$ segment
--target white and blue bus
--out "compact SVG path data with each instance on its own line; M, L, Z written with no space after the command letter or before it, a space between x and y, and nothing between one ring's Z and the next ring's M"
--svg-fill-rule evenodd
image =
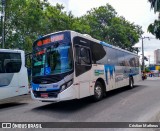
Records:
M20 50L2 49L0 49L0 100L4 99L21 95L26 94L28 94L29 90L28 85L28 80L27 69L25 66L25 56L24 51Z
M128 51L119 48L106 43L95 39L87 35L85 35L72 31L62 31L46 35L39 39L34 42L33 47L32 73L32 86L31 95L33 99L43 101L52 101L56 102L74 99L78 99L83 98L88 96L92 96L97 101L103 98L106 92L118 88L123 87L128 85L132 88L134 85L134 83L141 79L139 61L138 55Z

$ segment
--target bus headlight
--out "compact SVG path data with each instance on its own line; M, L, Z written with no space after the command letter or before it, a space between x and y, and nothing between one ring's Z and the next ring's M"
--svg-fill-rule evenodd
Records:
M65 90L66 88L66 84L63 84L61 87L61 91Z
M71 86L73 84L73 80L69 80L71 81L67 82L67 87Z
M62 85L61 86L61 92L73 84L73 80L71 80L67 82Z

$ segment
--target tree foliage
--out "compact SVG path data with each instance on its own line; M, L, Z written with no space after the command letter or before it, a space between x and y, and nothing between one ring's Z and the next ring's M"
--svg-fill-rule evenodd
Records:
M160 21L159 20L155 20L154 23L150 24L148 27L148 31L154 35L155 35L157 39L160 39Z
M139 41L139 37L141 36L143 32L140 26L136 25L133 24L135 23L131 23L124 18L122 17L117 16L117 13L110 4L106 4L106 6L102 6L98 8L94 8L90 11L86 12L88 13L82 17L86 22L86 23L90 25L91 29L90 33L93 37L104 41L114 45L117 46L118 46L124 49L127 49L131 51L135 50L132 47L133 45Z
M117 13L111 5L107 4L98 8L94 8L87 12L84 16L80 17L76 17L70 12L66 13L63 9L64 9L63 5L58 4L55 6L50 5L48 2L40 0L6 0L5 21L5 48L18 48L30 52L32 48L32 44L34 40L36 40L39 36L58 31L63 30L73 30L85 34L89 34L93 37L98 39L120 47L126 49L133 51L132 45L138 42L138 39L141 35L143 33L141 27L132 23L131 23L124 18L117 15Z
M148 31L154 35L155 35L157 39L160 39L160 0L148 0L151 4L151 8L154 9L155 14L157 11L159 14L159 19L154 21L154 23L151 23L148 27Z
M160 0L148 0L151 4L151 8L155 9L154 10L154 12L160 11Z
M149 73L150 71L149 67L146 67L145 70L146 73Z

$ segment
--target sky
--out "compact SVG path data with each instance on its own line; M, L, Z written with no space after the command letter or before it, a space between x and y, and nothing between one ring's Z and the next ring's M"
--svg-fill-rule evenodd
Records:
M154 62L154 50L159 49L160 49L160 40L155 39L155 37L146 31L149 24L154 22L154 20L158 18L158 14L155 14L153 10L151 10L149 1L147 0L47 0L53 5L57 4L55 3L63 4L65 8L64 10L68 12L68 11L72 11L72 13L73 15L78 17L83 15L92 8L96 8L97 7L106 5L106 3L110 4L116 11L117 12L119 16L123 16L127 20L141 26L144 32L143 37L150 37L150 41L149 39L144 39L144 55L149 58L150 56L150 63L153 64ZM141 49L142 44L142 40L140 38L140 41L134 46L137 47L141 50L140 51L139 55L143 53L141 53L142 47ZM147 64L149 64L149 62L144 62Z

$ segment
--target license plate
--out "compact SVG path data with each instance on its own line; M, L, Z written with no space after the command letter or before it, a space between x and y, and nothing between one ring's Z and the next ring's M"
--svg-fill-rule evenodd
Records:
M43 93L42 92L41 97L46 98L48 98L48 93Z

